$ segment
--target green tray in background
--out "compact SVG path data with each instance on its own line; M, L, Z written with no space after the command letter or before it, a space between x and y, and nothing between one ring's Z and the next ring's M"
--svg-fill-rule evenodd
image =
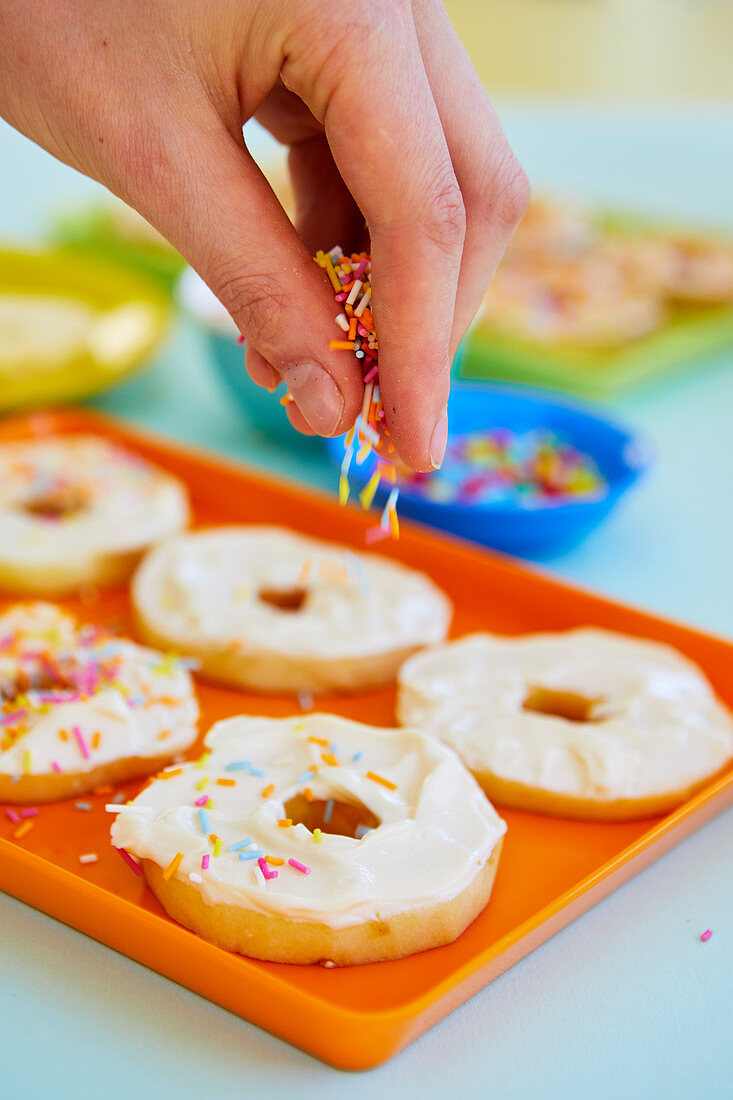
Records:
M636 385L674 371L695 366L696 361L733 345L733 305L671 305L668 321L644 337L616 348L585 349L568 345L546 346L501 334L478 322L464 339L462 356L455 367L457 377L515 382L567 390L592 398L607 398ZM720 238L720 230L697 226L687 227L652 221L646 217L625 211L610 209L598 212L594 222L607 233L670 234Z
M516 382L567 390L592 398L610 397L627 388L684 367L693 367L696 360L733 344L733 306L718 307L675 308L667 322L649 335L628 345L612 349L583 349L562 346L544 347L498 334L478 324L465 338L457 373L462 378Z
M175 249L161 238L160 242L129 237L115 225L114 218L115 205L112 201L58 212L53 219L49 234L52 244L77 251L119 265L123 265L155 279L167 293L171 293L176 282L186 265L185 261Z

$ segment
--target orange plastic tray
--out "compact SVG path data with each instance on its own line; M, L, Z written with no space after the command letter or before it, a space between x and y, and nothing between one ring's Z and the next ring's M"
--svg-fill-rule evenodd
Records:
M260 963L220 950L170 921L150 892L109 846L110 815L102 809L110 796L91 796L92 812L75 810L73 801L41 808L34 829L18 843L11 838L15 827L0 813L0 888L101 941L337 1067L362 1070L386 1060L489 982L609 893L733 803L733 772L717 781L666 818L621 824L587 824L505 811L509 828L490 905L455 944L396 962L341 969ZM594 624L670 643L698 663L707 673L722 699L733 706L733 645L569 587L499 557L405 524L400 543L381 544L385 552L430 573L455 601L454 635L481 628L511 633ZM0 440L57 432L94 431L122 442L182 478L190 487L198 524L250 521L287 524L309 534L337 538L361 549L369 518L355 509L340 510L331 498L268 479L245 468L138 432L120 423L80 410L61 410L0 423ZM241 712L284 716L298 710L296 701L262 698L200 684L203 731L215 720ZM330 697L319 703L322 709L381 725L392 723L393 690L383 690L354 698ZM125 588L95 593L67 605L86 619L126 629L129 600ZM81 866L80 853L98 852L99 863ZM130 797L140 784L124 787Z

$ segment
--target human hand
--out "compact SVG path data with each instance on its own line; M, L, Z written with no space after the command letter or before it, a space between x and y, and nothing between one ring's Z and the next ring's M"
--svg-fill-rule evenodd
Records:
M389 430L401 459L418 470L440 464L445 446L450 361L527 202L528 187L480 83L438 0L218 0L206 5L190 0L5 0L0 11L0 115L55 156L101 182L136 209L171 241L218 295L247 339L247 370L257 383L272 389L283 378L294 399L287 412L297 429L331 436L350 428L361 406L363 387L358 361L346 352L328 350L335 331L333 292L310 254L338 243L347 250L364 244L365 224L371 239L373 308L380 344L380 384ZM297 207L296 233L242 140L242 123L253 115L288 147Z

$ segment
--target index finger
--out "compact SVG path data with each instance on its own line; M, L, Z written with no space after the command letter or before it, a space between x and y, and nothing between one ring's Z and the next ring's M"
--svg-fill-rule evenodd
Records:
M440 466L445 448L450 367L449 348L465 229L465 210L422 59L409 5L389 5L365 35L356 25L347 26L341 48L322 59L311 51L306 69L284 70L284 77L323 121L336 164L367 221L372 243L373 310L379 338L380 388L390 434L401 458L416 470ZM353 8L339 8L348 15Z

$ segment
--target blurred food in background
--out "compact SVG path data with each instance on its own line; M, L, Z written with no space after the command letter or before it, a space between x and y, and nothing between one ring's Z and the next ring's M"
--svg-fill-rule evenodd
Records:
M94 393L137 369L163 341L170 323L170 308L166 297L157 284L140 273L68 250L0 249L0 410L75 399Z
M552 507L570 502L602 499L609 488L594 459L551 431L541 428L518 432L505 427L496 427L452 437L449 441L442 467L431 473L414 472L401 463L397 463L397 483L435 502L463 504L467 506L512 503L521 508Z
M153 278L170 291L185 265L185 261L169 242L134 209L110 195L109 198L94 204L66 210L57 215L52 222L50 235L53 242L138 270Z
M633 216L587 209L579 204L543 197L534 199L490 287L467 343L461 370L464 375L538 382L600 395L665 370L698 353L733 342L733 243L708 235L650 225Z

